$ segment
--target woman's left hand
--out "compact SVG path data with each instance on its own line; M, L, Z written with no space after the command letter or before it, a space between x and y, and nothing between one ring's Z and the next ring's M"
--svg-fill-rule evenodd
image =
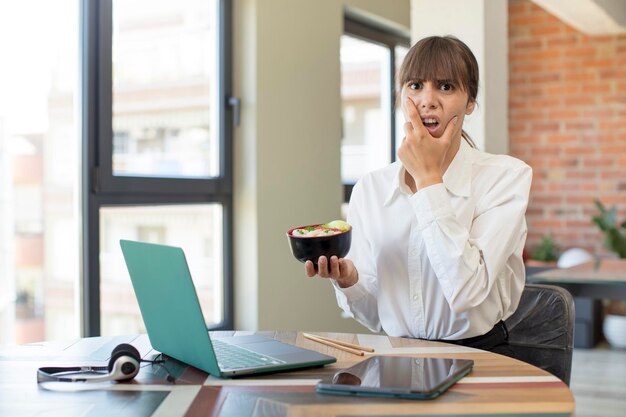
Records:
M441 137L437 138L433 137L424 126L418 111L414 103L410 98L406 98L404 103L405 113L409 119L404 125L405 137L398 151L398 156L405 168L413 178L418 189L442 182L444 161L453 139L459 132L461 126L457 126L458 122L458 116L454 116L447 125Z

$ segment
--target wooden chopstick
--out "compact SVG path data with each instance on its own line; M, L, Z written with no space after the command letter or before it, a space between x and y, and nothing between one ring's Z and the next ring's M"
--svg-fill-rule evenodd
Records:
M376 351L372 348L368 347L350 343L334 339L329 338L324 336L317 335L313 335L314 337L333 343L341 345L347 347L351 348L368 352L374 352Z
M331 347L344 351L357 355L361 356L365 355L363 351L354 349L332 342L325 340L313 335L303 333L304 337L311 340Z
M364 355L364 351L370 352L374 352L373 348L362 346L325 337L306 333L302 333L304 337L322 344L357 355L362 356Z

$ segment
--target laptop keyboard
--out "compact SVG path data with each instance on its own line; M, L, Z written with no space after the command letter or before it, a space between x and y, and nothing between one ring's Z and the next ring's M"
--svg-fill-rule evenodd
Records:
M238 346L223 342L218 339L211 339L220 369L225 370L239 369L253 367L268 365L276 365L285 363L286 362L276 358L258 353Z

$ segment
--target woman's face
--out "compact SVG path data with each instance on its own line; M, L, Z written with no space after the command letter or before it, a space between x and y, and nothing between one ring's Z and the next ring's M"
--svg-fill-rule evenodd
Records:
M407 122L408 120L405 101L407 97L411 99L415 105L421 117L422 123L431 135L436 138L441 137L445 129L449 122L454 116L458 116L458 123L463 123L464 116L472 113L474 109L474 101L469 99L467 93L461 89L451 81L443 80L437 80L435 81L409 81L402 88L401 96L403 113Z

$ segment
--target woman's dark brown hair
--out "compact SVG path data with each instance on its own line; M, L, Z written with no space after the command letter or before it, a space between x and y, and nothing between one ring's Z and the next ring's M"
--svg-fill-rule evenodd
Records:
M479 74L478 64L475 57L467 45L455 37L449 36L431 36L420 40L410 48L400 68L398 76L400 90L409 81L424 81L449 80L468 94L469 101L477 101ZM472 147L477 147L464 130L461 134Z

